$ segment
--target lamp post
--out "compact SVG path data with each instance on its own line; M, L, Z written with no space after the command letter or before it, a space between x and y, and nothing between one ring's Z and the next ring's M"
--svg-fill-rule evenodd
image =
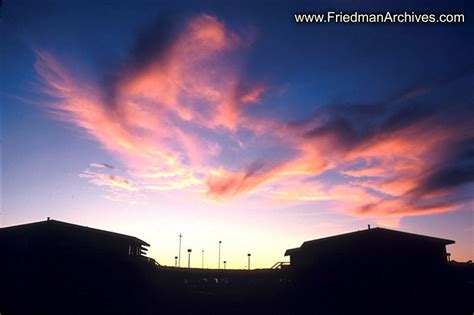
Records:
M178 256L176 256L174 257L175 261L175 267L177 267L177 264Z
M226 265L227 261L223 261L224 266L224 270L226 270Z
M220 269L221 253L221 245L222 241L219 241L218 246L218 269Z
M248 270L250 270L250 260L251 254L249 253L247 254L248 258Z
M202 269L204 269L204 249L202 249Z
M182 235L180 232L179 237L179 246L178 261L178 267L180 267L181 250L181 243Z
M188 254L188 268L190 268L190 257L192 250L193 249L189 249L187 250Z

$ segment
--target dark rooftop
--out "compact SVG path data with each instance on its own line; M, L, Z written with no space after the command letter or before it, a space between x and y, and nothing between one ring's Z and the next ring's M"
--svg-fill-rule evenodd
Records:
M102 230L88 227L50 219L48 217L48 220L31 223L0 228L0 233L9 232L20 231L24 231L39 228L46 228L51 227L58 228L62 228L70 230L74 230L78 232L84 232L95 233L100 235L112 237L134 243L138 245L149 246L149 244L142 240L135 237L123 234Z
M328 242L338 241L342 241L358 239L360 237L376 237L384 235L385 236L391 236L396 237L402 239L423 241L440 243L445 245L454 244L456 241L417 234L376 227L378 228L371 228L364 230L347 233L313 240L306 241L299 247L286 250L285 255L286 256L290 255L298 250L314 246Z

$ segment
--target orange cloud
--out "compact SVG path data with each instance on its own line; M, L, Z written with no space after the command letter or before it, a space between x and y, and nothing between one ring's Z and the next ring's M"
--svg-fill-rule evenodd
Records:
M146 189L153 190L179 189L202 184L202 177L212 169L206 164L221 151L219 143L207 140L196 134L196 130L215 130L221 128L234 132L239 128L257 129L261 132L265 124L252 123L253 119L244 115L241 105L258 102L264 90L263 84L252 87L249 83L242 94L238 70L224 63L215 62L227 51L237 49L241 41L238 35L230 31L217 18L202 14L188 21L183 31L171 42L163 54L159 54L144 67L135 69L124 68L124 73L114 82L113 97L105 96L100 87L81 82L70 74L49 53L38 51L35 69L45 84L44 92L54 97L59 101L45 104L58 118L77 125L96 139L109 151L119 156L143 184ZM95 175L91 180L96 184L129 187L117 178ZM257 185L262 181L245 179L242 187L253 181Z
M260 185L272 177L272 172L270 171L264 170L264 163L256 163L251 165L243 172L232 173L220 170L216 170L208 179L206 183L208 187L208 195L215 197L230 197L248 192L252 190L259 185Z
M377 202L367 204L354 210L356 214L368 216L383 216L381 217L390 216L406 216L415 215L430 214L449 211L455 208L454 204L447 202L436 202L431 204L421 205L412 204L406 200L402 199L396 199L392 200L380 200Z
M252 103L259 103L262 95L265 90L265 87L263 86L257 86L255 87L249 91L248 91L240 97L240 101L245 104Z

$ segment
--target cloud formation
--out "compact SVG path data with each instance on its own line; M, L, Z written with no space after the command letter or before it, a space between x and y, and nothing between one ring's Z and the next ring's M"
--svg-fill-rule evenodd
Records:
M96 168L102 168L115 169L112 165L105 163L91 163L90 166Z
M249 49L246 34L235 33L216 17L203 14L186 20L182 29L167 21L161 21L138 36L137 43L115 69L106 74L102 84L91 84L70 73L49 52L37 51L36 71L44 83L44 92L56 100L44 105L59 119L77 126L99 142L109 152L119 157L127 167L127 172L134 182L119 176L87 171L79 175L97 185L133 191L193 190L202 191L203 196L223 200L241 195L261 196L263 200L291 200L297 202L333 201L353 215L392 218L454 210L472 198L474 119L470 103L446 101L420 103L418 98L472 74L471 70L462 71L426 84L407 89L398 96L379 104L333 104L318 107L312 117L304 121L286 122L271 114L271 104L266 104L267 85L249 79L242 61L242 50ZM330 171L344 181L336 184L321 179L321 175ZM252 106L270 107L266 116L252 114ZM106 163L93 163L90 167L115 169Z
M99 186L105 186L109 188L117 188L125 190L133 191L137 191L138 189L132 182L120 176L107 174L103 173L96 173L88 171L85 171L78 175L82 178L87 178L92 183Z

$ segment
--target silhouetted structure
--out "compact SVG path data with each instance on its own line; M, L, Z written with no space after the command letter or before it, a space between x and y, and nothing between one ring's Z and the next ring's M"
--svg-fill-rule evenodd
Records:
M9 227L0 229L0 270L2 270L2 278L0 282L0 313L5 314L131 314L146 312L138 306L146 304L145 293L153 291L146 275L149 271L156 268L153 260L145 257L147 243L135 237L86 227L48 219L47 221Z
M332 268L380 267L382 266L399 269L403 268L412 269L419 267L425 270L444 266L447 261L446 245L454 244L454 241L381 228L374 228L345 234L328 237L304 242L301 247L286 250L285 255L290 257L292 269L310 273L312 269L318 270Z
M447 261L445 247L453 241L378 228L345 234L306 242L299 248L287 250L292 263L281 262L268 269L236 270L164 267L145 256L147 243L134 237L52 220L0 229L0 269L3 273L0 283L0 314L35 314L234 314L471 314L474 309L469 297L473 294L473 264L460 264Z
M108 259L114 259L126 256L145 256L149 244L135 237L54 220L48 219L49 220L29 224L7 227L0 230L4 243L2 249L12 254L24 257L49 255L64 259L76 259L79 257L92 257Z
M291 278L294 283L294 290L292 294L293 310L297 313L303 313L314 308L320 314L370 313L377 314L460 314L472 308L466 304L468 300L466 293L473 290L468 288L467 279L457 282L448 264L446 246L455 241L380 228L374 228L305 242L298 248L288 249L285 253L291 260Z

